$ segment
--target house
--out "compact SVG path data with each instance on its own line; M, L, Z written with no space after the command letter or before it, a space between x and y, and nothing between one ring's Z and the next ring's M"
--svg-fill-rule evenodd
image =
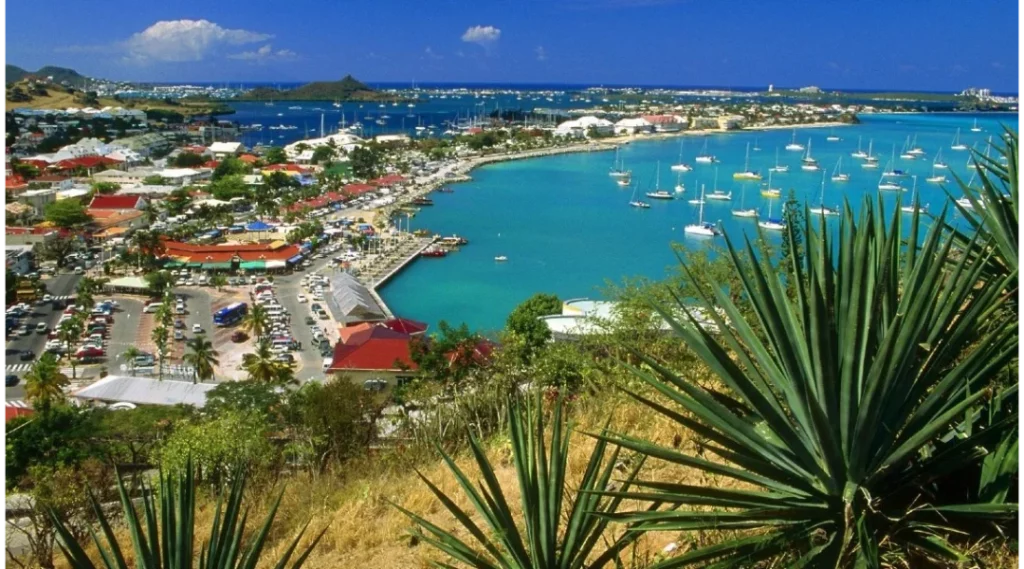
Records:
M742 128L745 122L745 118L741 115L731 115L727 116L718 117L718 127L723 130L729 130Z
M161 380L144 377L137 377L113 375L103 378L74 393L73 397L79 401L103 404L118 404L123 408L134 408L138 405L156 405L163 406L186 405L201 408L205 405L207 394L218 385L214 383L193 383L189 381Z
M24 203L30 206L37 212L44 212L47 205L56 201L57 191L53 189L37 189L35 190L27 190L18 195L16 199L20 202Z
M659 115L646 115L642 118L650 123L656 132L677 132L683 130L689 122L687 118L676 115L663 114Z
M134 209L97 209L87 208L86 211L93 219L91 226L94 232L100 232L109 228L116 227L120 227L132 229L145 226L147 224L144 212ZM110 197L130 197L128 196L107 196Z
M145 178L152 174L152 170L104 170L93 175L92 180L96 182L111 182L119 184L123 186L131 184L141 184Z
M245 150L241 142L215 142L209 146L208 150L215 158L220 159L230 156L236 156L240 154Z
M61 234L61 231L49 226L23 227L17 227L7 226L5 229L5 244L9 246L14 245L26 245L31 246L37 244L43 244Z
M114 159L103 156L84 156L82 157L62 160L53 165L53 168L60 171L71 171L81 169L85 170L86 174L90 176L94 173L104 169L122 166L124 163Z
M374 323L363 323L339 329L341 340L335 347L332 363L326 372L336 377L341 376L348 380L372 390L378 391L400 385L414 377L417 367L411 356L411 335Z
M650 133L653 129L652 124L642 117L623 118L614 124L614 130L615 134L628 134L628 135L644 133Z
M193 184L201 180L209 179L212 175L212 170L199 170L188 168L166 168L153 174L159 176L171 184L181 186Z
M33 248L29 245L13 245L7 244L5 247L5 254L6 268L17 275L25 275L34 271L34 256L31 250Z
M558 125L553 133L557 136L567 136L579 138L589 136L589 133L594 132L600 135L614 134L614 125L611 121L593 116L584 116L577 119L566 121Z
M163 258L169 261L166 266L170 268L185 266L207 270L244 271L264 271L285 270L296 265L303 257L299 245L289 245L283 241L276 241L266 244L238 244L196 245L166 240L163 244Z
M96 195L92 200L88 206L89 209L112 210L142 210L147 206L147 202L143 197L136 195Z

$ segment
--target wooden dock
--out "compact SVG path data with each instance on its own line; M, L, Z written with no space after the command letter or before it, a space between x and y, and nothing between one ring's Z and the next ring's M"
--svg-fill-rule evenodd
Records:
M374 299L390 319L395 317L378 293L377 289L398 273L414 260L426 249L436 242L436 237L421 237L415 239L407 253L396 258L379 272L375 271L371 277L360 277L369 290Z

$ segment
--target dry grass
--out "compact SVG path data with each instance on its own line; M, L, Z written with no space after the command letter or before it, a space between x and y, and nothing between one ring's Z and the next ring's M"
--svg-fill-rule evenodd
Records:
M307 544L318 530L329 524L326 534L305 565L307 569L331 569L342 567L381 569L429 567L429 561L443 559L434 549L424 544L414 544L408 532L413 526L405 516L390 505L392 501L473 542L415 474L417 468L466 511L473 508L436 453L393 453L352 463L339 473L315 478L302 474L287 478L277 521L260 567L267 567L282 553L305 522L311 523L303 544ZM578 419L569 457L570 480L579 480L595 443L585 432L598 432L610 418L612 427L656 443L678 447L686 453L697 453L699 445L689 432L631 400L602 398L578 403L574 415ZM725 536L715 532L701 532L684 535L675 532L647 534L636 543L636 558L654 562L669 543L677 543L676 555L693 548L713 543ZM651 460L644 467L640 478L719 487L736 487L735 481ZM520 511L518 489L507 438L495 437L488 446L489 456L514 512ZM987 568L1002 569L1017 566L1018 552L1005 544L986 543L972 548L984 561ZM197 536L203 536L212 522L212 500L203 500L197 515ZM255 526L265 514L269 498L260 499L249 516ZM472 459L462 454L456 461L473 479L478 474ZM128 544L128 534L121 528L119 537ZM623 509L634 509L639 504L625 504ZM275 493L255 490L265 497Z

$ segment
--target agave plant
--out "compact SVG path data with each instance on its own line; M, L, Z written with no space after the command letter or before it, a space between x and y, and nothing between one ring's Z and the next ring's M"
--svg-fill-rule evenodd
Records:
M143 484L143 514L141 519L119 475L118 484L123 511L130 534L135 557L131 566L125 559L106 514L94 496L90 496L94 512L103 535L102 540L91 527L89 532L101 558L101 567L108 569L126 569L130 566L148 569L188 569L193 567L195 558L195 489L191 459L176 481L161 473L159 485L159 510L152 489ZM249 509L242 504L245 481L243 470L238 468L227 496L218 496L213 524L208 538L202 544L199 553L199 569L238 568L253 569L262 561L261 556L281 499L279 494L256 535L249 536L247 544L243 543ZM93 569L97 568L68 528L67 523L51 512L57 534L58 544L69 565L75 569ZM286 568L307 528L308 522L274 565L277 569ZM325 526L290 565L293 569L301 567L327 530Z
M470 447L483 478L479 491L448 454L439 450L446 464L487 526L486 531L430 480L417 471L419 476L475 542L471 544L424 518L396 504L396 508L411 518L417 525L414 535L458 561L479 569L599 568L618 561L618 556L642 535L628 529L609 542L604 535L610 522L595 515L615 513L623 498L607 498L600 495L613 485L612 477L619 460L620 448L615 448L606 459L609 444L600 440L593 450L582 478L571 498L567 494L567 465L571 427L564 418L563 404L559 400L554 406L550 441L546 446L544 414L539 405L527 406L516 404L509 425L514 465L519 483L522 517L517 519L479 440L469 433ZM643 461L639 461L626 475L621 487L627 487L636 476ZM603 542L606 548L603 552L597 547Z
M987 270L994 279L1018 270L1019 231L1018 190L1018 134L1010 129L1004 129L1004 144L995 147L997 159L973 151L977 177L981 185L976 189L956 175L955 180L967 202L954 202L960 214L970 228L970 234L947 224L947 229L959 247L966 249L969 254L976 257L991 252L991 260ZM1016 292L1017 278L1012 281L1013 292ZM976 234L978 238L974 247L970 246ZM1005 165L999 158L1005 160Z
M1015 269L983 285L982 274L989 270L992 250L949 263L953 242L938 223L925 232L917 214L903 222L898 208L887 222L882 205L866 200L857 219L847 203L835 242L808 221L804 228L807 256L784 277L796 289L790 298L776 268L766 263L744 264L741 284L754 316L745 321L727 291L717 288L702 300L716 319L719 333L704 330L692 316L676 321L667 307L657 307L674 330L720 380L720 388L702 387L647 356L633 371L668 402L632 392L633 397L707 441L704 448L718 458L695 456L623 434L601 435L603 440L734 483L710 488L663 481L634 481L630 490L611 493L613 497L664 502L677 510L619 512L602 516L634 524L637 531L725 530L727 536L714 545L698 548L659 563L656 567L677 567L698 563L739 568L770 559L797 566L832 567L879 567L884 555L910 555L942 560L962 560L954 534L1016 517L1017 505L988 500L966 491L940 493L935 483L966 468L976 467L1017 428L1018 411L1010 408L983 430L963 430L964 418L983 410L995 377L1016 357L1017 321L1004 307L1006 284L1017 276ZM740 252L726 239L730 259L739 266ZM746 255L755 258L753 245L745 240Z

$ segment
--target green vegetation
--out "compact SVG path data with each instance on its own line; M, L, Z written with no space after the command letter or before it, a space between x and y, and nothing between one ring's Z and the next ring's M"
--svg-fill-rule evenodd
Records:
M92 217L88 214L84 205L76 199L66 199L53 202L46 206L44 216L46 220L53 223L58 227L67 229L86 225L92 221Z
M342 80L331 82L314 82L289 90L282 90L264 87L254 89L244 94L239 100L315 101L389 101L398 99L390 95L376 91L355 79L350 75L346 75Z

